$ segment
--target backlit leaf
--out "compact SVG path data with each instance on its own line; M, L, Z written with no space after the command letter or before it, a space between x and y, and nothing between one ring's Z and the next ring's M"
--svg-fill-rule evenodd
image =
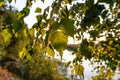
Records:
M40 0L44 3L45 0Z
M23 19L24 18L24 14L19 12L17 14L19 20Z
M74 74L74 70L71 70L70 73L73 74Z
M19 56L22 60L28 52L26 48L22 48L23 49L19 52Z
M40 42L39 47L40 50L41 48L42 50L43 46Z
M79 75L79 77L82 77L83 76L84 68L82 65L78 64L75 64L77 65L74 65L74 69L77 75Z
M54 57L54 50L48 46L46 49L47 53L51 56Z
M28 52L26 55L27 60L30 60L32 58L30 54Z
M27 0L26 4L29 8L32 4L32 1L34 0Z
M9 3L13 2L11 1L13 0L8 0Z
M28 16L30 12L30 9L28 8L22 8L24 9L20 12L24 14L24 17Z
M100 68L100 72L103 73L105 69L105 67L103 66L101 67Z
M18 20L16 20L13 24L13 26L12 26L15 32L19 31L22 27L22 25L20 21Z
M34 29L33 28L28 31L30 36L33 37L34 37Z
M70 19L65 18L63 19L62 19L59 25L60 30L64 31L66 33L71 36L73 36L75 32L74 21Z
M112 79L112 78L114 74L112 71L108 70L107 73L107 75L108 79Z
M67 68L71 63L71 61L67 62L66 63Z
M50 40L53 46L57 51L61 52L66 49L67 44L68 40L68 36L63 33L64 32L55 31L51 33L53 34L50 35Z
M72 0L65 0L63 1L67 4L71 4Z
M2 31L2 35L3 37L5 42L7 42L12 36L11 32L10 34L10 29L8 28L9 29L5 29Z
M35 11L36 13L40 13L41 12L41 8L37 7Z
M46 30L42 29L44 30L41 30L41 34L43 37L46 33Z

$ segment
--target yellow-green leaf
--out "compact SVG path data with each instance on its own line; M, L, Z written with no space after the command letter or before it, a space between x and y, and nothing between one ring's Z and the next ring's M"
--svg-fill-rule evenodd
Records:
M71 61L67 62L66 63L67 68L71 63Z
M1 1L0 3L0 7L4 5L4 1Z
M33 28L28 30L29 34L29 37L32 39L34 39L34 29Z
M41 30L41 34L43 37L46 33L46 30L42 29L44 30Z
M79 75L79 77L82 77L83 76L84 68L82 65L78 64L75 64L77 65L74 65L74 69L77 75Z
M112 79L112 78L114 74L112 71L108 70L107 73L107 75L108 79Z
M30 54L28 52L26 55L27 60L30 60L32 58Z
M105 67L103 66L101 67L100 68L100 72L103 73L105 69Z
M54 50L52 49L48 46L46 49L47 53L51 56L54 57Z
M2 35L3 37L5 42L7 42L12 36L11 32L10 34L10 29L5 29L2 31Z
M8 0L9 3L13 2L11 1L13 0Z
M26 48L22 48L23 49L19 52L19 56L22 60L28 52Z
M41 48L42 50L43 46L40 42L39 47L40 50Z
M110 40L109 43L109 45L112 45L113 44L113 40Z
M71 4L72 0L65 0L63 1L67 4Z
M23 19L24 18L24 14L19 12L17 14L19 20Z
M15 32L19 31L22 27L22 25L20 21L19 20L15 20L17 21L14 21L12 26Z
M41 12L41 8L37 7L35 11L36 13L40 13Z
M24 14L24 17L29 15L30 11L30 9L26 7L24 8L22 8L24 9L20 12Z
M73 37L73 36L75 33L74 21L70 19L66 18L62 19L59 25L60 30L64 31L64 32Z
M74 74L74 70L71 70L70 73L73 74Z
M52 32L50 36L50 40L53 46L57 51L61 52L66 49L67 44L68 40L68 36L63 33L64 32L55 31L53 32Z
M45 0L40 0L44 3Z

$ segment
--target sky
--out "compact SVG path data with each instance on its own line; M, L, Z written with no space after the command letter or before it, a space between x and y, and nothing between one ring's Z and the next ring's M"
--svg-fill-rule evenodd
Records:
M26 24L29 24L28 27L31 28L33 24L37 22L36 18L35 15L36 17L35 10L37 7L44 9L48 7L50 5L51 5L54 0L45 0L45 2L44 3L39 0L35 0L37 1L32 3L34 4L30 7L30 12L29 16L27 16L24 20ZM16 2L15 4L15 0L12 0L14 1L10 4L13 5L16 9L17 7L18 11L20 11L24 8L26 4L26 0L16 0Z

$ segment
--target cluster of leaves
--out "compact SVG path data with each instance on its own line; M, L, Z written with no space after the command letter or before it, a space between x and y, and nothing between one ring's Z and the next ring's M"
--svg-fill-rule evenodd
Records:
M25 76L25 79L32 80L49 80L47 79L53 80L57 80L55 79L59 80L63 80L64 78L64 76L58 73L58 69L59 71L58 66L60 66L57 61L57 60L52 59L51 61L51 58L43 56L44 55L39 54L35 54L31 57L33 58L28 62L28 68L27 66L28 70L28 72L29 73L25 74L24 78Z
M0 15L3 17L0 21L3 23L0 26L0 66L7 69L9 71L16 74L20 79L27 80L49 80L47 79L56 80L56 79L59 80L64 79L64 75L63 77L60 73L59 75L58 68L59 65L57 61L58 60L52 59L46 56L46 51L50 51L51 53L51 49L49 47L45 48L47 47L44 48L44 43L42 39L37 37L35 37L35 32L34 28L30 29L29 30L26 24L25 24L23 20L25 16L29 13L27 8L24 8L24 10L20 12L15 11L10 7L2 6L3 14ZM59 33L58 34L65 36L63 34Z
M18 57L22 59L26 58L29 60L31 59L30 52L31 54L31 49L35 48L36 45L38 45L37 50L42 50L46 53L47 53L53 57L54 57L55 51L56 49L60 54L60 55L62 59L63 52L67 47L68 38L69 36L77 38L77 39L82 41L76 52L76 57L73 61L73 63L78 64L81 60L81 59L85 57L85 58L93 61L94 62L98 62L105 61L107 65L111 70L115 71L117 67L120 67L120 42L119 44L120 36L120 23L119 25L120 19L120 11L119 13L120 7L120 1L118 0L99 0L95 2L95 0L87 0L83 3L77 3L76 1L68 0L57 0L53 1L53 3L41 12L43 10L40 8L36 8L36 13L39 13L36 17L37 21L33 26L31 29L28 29L26 25L24 24L23 19L30 14L30 6L32 5L32 1L37 1L35 0L27 0L26 2L26 6L19 12L17 12L17 19L12 22L14 23L10 23L10 28L8 27L3 30L2 31L2 36L5 42L10 43L5 45L10 45L11 46L7 48L9 52L14 52L15 53L20 55ZM79 76L83 75L79 71L79 67L83 73L83 68L79 65L75 66L75 71ZM0 6L1 6L5 4L4 0L0 1ZM16 49L11 49L12 44L16 42L17 40L17 47L15 43L13 47ZM102 41L96 41L99 39L103 37L105 37L106 38ZM90 35L89 39L85 37L85 33ZM10 3L12 0L7 1ZM44 0L40 0L43 2L44 4ZM12 41L11 40L10 42L11 38L13 38Z
M97 66L95 67L99 69L97 70L101 73L100 74L95 76L92 78L93 80L100 79L104 80L108 79L112 79L112 78L114 75L114 71L107 67L103 66Z

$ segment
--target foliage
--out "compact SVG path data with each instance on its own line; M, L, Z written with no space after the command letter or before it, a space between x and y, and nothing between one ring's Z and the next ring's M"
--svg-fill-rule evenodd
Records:
M8 72L16 74L20 79L27 80L40 80L38 79L46 80L50 79L52 80L56 80L56 78L59 80L63 79L65 77L61 75L63 74L59 74L58 69L58 65L59 67L58 61L54 59L49 58L51 57L46 56L46 52L51 51L53 55L55 53L53 52L52 52L51 48L44 48L44 43L40 38L36 38L34 35L34 29L29 29L25 26L28 26L15 14L18 13L19 15L19 12L15 12L14 9L11 13L11 9L5 10L7 9L3 7L5 14L4 12L5 17L3 20L1 25L0 26L0 66L7 69L8 71ZM2 79L3 78L4 80L5 76L4 76L0 78ZM11 20L7 20L10 19L12 19ZM11 21L12 20L12 22L8 22ZM9 19L8 17L9 15ZM62 62L61 64L63 64ZM6 74L7 76L7 73Z
M31 29L28 29L26 24L25 26L23 19L30 14L30 6L32 5L32 1L37 1L35 0L27 0L26 5L23 9L22 11L17 12L17 14L15 18L11 17L13 21L13 22L6 23L9 18L6 17L5 22L1 20L0 29L0 37L1 37L0 50L2 55L1 60L5 55L9 56L13 55L21 59L31 60L32 58L31 54L31 50L35 48L38 52L38 54L41 50L44 51L43 54L47 53L54 57L55 51L53 50L57 50L60 54L62 59L63 52L67 47L68 38L69 36L74 37L81 41L80 45L75 53L77 57L73 60L73 64L74 63L80 64L78 63L82 61L82 58L89 59L92 63L96 62L101 63L104 61L106 64L108 69L113 72L115 71L117 67L120 67L120 41L119 43L120 37L120 11L119 13L120 7L120 1L118 0L97 0L97 3L93 0L85 0L85 2L84 3L80 3L75 1L69 0L57 0L53 1L53 3L45 9L44 8L43 13L42 13L40 8L37 8L35 12L40 13L36 16L37 22L38 23L35 23ZM1 7L5 4L7 4L4 0L0 1L0 7ZM85 37L85 33L90 35L89 39ZM112 78L112 73L111 75L107 74L107 78ZM82 76L82 74L75 70L79 76ZM99 39L104 37L104 40L100 41ZM80 67L82 72L84 68ZM40 0L44 3L45 0ZM10 4L12 0L9 0ZM48 9L52 7L52 10ZM1 17L4 16L4 12ZM20 55L15 55L15 54L19 54ZM6 52L8 53L10 54L6 54Z
M60 65L56 64L58 63L57 60L52 60L48 57L44 57L40 55L42 54L36 54L32 56L32 58L28 63L28 67L29 65L28 70L29 68L28 75L25 74L27 80L29 77L29 80L48 80L48 79L52 80L56 80L56 79L60 80L64 78L64 76L63 76L58 73L58 68L56 67Z

